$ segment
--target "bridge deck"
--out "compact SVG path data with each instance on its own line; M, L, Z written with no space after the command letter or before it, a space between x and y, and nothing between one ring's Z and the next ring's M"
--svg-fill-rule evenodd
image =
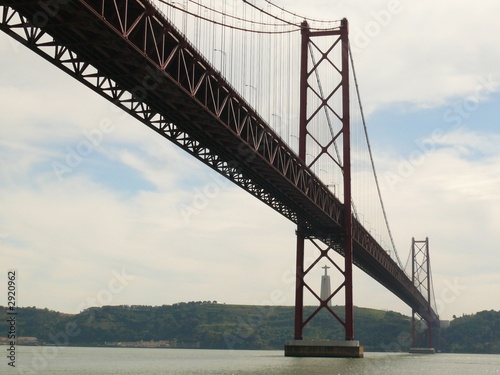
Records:
M332 193L229 84L148 0L81 0L48 2L51 6L37 0L0 0L1 29L46 59L237 184L295 223L299 218L306 221L310 236L320 239L340 253L343 249L338 245L344 233L342 219L342 204ZM395 294L429 321L438 321L437 314L427 311L425 299L408 277L358 221L354 220L353 230L354 248L354 263Z

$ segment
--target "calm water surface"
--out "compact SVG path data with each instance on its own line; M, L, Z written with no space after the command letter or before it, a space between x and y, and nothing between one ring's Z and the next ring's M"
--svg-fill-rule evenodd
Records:
M207 375L246 374L258 375L279 374L315 375L324 374L342 375L371 374L398 375L429 374L449 375L500 374L500 355L464 355L452 354L414 355L399 353L365 353L365 359L303 358L291 358L283 356L283 351L233 351L211 350L161 349L91 348L35 347L17 347L16 370L8 367L4 358L0 366L0 374L23 374L52 375L64 374L91 375L131 374L135 375L178 374L182 375L193 374Z

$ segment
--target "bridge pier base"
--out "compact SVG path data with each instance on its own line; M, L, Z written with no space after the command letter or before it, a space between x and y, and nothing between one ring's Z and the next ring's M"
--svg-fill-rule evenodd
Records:
M351 340L346 341L336 340L294 340L286 344L284 349L286 357L326 357L349 358L363 358L364 354L364 350L363 346L360 346L359 341Z

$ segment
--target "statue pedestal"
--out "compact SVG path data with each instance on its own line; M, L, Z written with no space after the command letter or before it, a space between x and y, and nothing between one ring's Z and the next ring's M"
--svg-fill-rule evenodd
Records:
M285 356L290 357L328 357L351 358L363 358L364 354L364 350L363 346L360 346L359 341L351 340L353 341L329 340L295 340L287 343L285 346Z

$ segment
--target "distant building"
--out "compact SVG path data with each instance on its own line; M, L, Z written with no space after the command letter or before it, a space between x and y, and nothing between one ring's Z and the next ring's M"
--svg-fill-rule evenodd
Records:
M20 345L38 345L38 339L35 337L19 337L16 341L17 344Z
M105 344L106 346L119 347L125 347L150 348L167 348L174 347L170 341L164 340L155 341L153 340L149 341L145 341L141 340L142 341L128 342L106 342Z
M449 327L450 325L450 320L440 320L440 327L443 329L445 329Z
M10 340L10 339L4 337L0 337L0 345L7 345L11 342L9 341L14 341L18 345L38 345L39 343L37 338L35 337L18 337L14 340Z

